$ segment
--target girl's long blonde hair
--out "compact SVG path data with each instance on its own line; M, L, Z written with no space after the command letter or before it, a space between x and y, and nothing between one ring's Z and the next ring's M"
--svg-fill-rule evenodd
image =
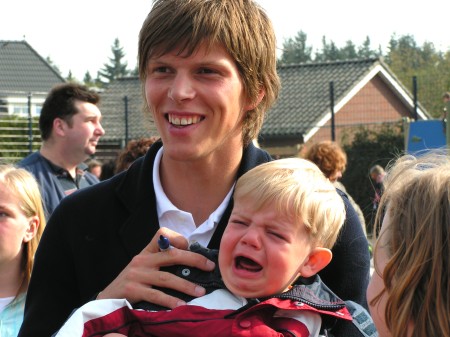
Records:
M386 288L374 299L372 304L376 304L384 292L387 299L385 317L386 325L394 337L407 336L409 324L413 323L412 336L450 336L450 286L449 282L450 262L450 158L445 154L435 152L421 157L407 155L400 158L388 169L388 173L384 180L385 191L382 197L375 222L378 229L386 212L389 213L387 230L383 231L375 247L375 251L382 243L389 257L382 276Z
M23 274L22 282L19 290L19 294L27 289L29 282L33 265L34 257L36 251L46 223L39 186L33 175L24 169L15 167L11 165L0 165L0 181L7 187L9 191L20 199L20 208L25 216L28 217L37 216L40 221L36 235L29 241L25 243L22 252L21 270Z

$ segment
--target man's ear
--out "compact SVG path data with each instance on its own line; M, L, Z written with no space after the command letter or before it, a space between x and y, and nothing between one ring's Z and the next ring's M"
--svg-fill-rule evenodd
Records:
M38 216L33 216L29 218L29 222L28 227L25 233L23 240L24 243L31 241L37 233L38 228L40 223L39 218Z
M255 101L248 103L249 104L245 106L245 111L249 111L252 110L257 107L264 97L265 95L265 90L261 88L259 91L258 95Z
M61 136L64 136L65 134L65 130L67 126L67 124L63 119L59 118L55 118L53 121L53 132Z
M319 247L315 247L310 253L306 260L299 269L300 275L304 277L310 277L316 274L324 268L329 264L332 258L332 253L330 249Z

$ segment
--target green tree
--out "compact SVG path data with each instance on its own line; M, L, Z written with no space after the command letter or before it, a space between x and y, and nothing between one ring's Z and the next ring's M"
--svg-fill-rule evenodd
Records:
M103 68L98 73L98 78L102 80L102 82L107 83L112 81L117 78L125 76L129 74L127 67L128 66L127 62L124 62L123 59L125 56L123 49L120 45L119 39L116 38L113 45L111 49L113 56L109 58L109 63L105 63Z
M381 47L377 50L372 49L371 44L371 42L369 36L367 36L363 43L358 49L358 58L366 59L369 58L374 58L382 56L382 52Z
M358 53L357 55L356 47L352 41L350 40L348 40L343 48L342 47L339 54L340 59L354 59L358 58Z
M77 81L75 77L73 75L71 70L70 69L67 78L66 76L66 81L71 82L75 82Z
M283 52L281 57L280 62L284 64L299 63L307 62L312 60L312 47L307 45L307 34L300 30L294 38L290 38L284 41L283 46Z
M321 62L328 61L332 61L341 60L341 53L339 49L334 42L330 40L329 44L324 35L322 38L322 48L320 52L316 52L315 61Z
M393 35L389 43L389 51L385 59L392 71L412 94L414 90L413 85L413 77L416 78L418 98L419 101L432 116L439 118L442 116L442 93L450 89L450 52L444 53L437 51L432 42L424 42L423 46L418 46L413 36L407 35L397 37Z
M89 87L93 87L97 85L96 81L93 79L89 71L86 71L85 75L84 76L83 81L84 85L88 86Z

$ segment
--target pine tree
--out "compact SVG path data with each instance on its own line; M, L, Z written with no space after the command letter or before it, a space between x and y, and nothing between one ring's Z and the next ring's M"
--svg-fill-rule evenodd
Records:
M374 58L382 56L381 47L380 47L378 51L371 48L371 42L369 37L368 35L362 45L358 48L358 52L357 53L359 58L361 59Z
M356 47L351 40L348 40L345 45L340 51L339 55L340 59L354 59L358 58L358 53L357 55Z
M109 58L109 63L104 63L104 68L99 71L98 74L99 79L106 83L110 82L117 78L125 76L129 74L127 67L128 66L127 62L123 62L123 59L125 56L123 49L120 45L119 39L116 38L113 45L111 49L113 56Z
M290 38L283 43L283 53L281 57L280 62L285 64L296 63L300 63L307 62L312 60L311 53L312 55L312 47L307 46L307 35L303 31L299 31L294 39Z
M89 71L86 71L86 72L83 79L84 85L86 85L88 87L93 87L97 86L97 84L95 80L92 77Z
M326 61L333 61L340 60L342 59L340 50L333 41L327 42L325 36L323 36L322 39L322 48L321 52L317 52L316 54L315 61L321 62Z
M71 70L70 69L67 78L66 76L66 81L71 82L76 82L76 79L73 75Z

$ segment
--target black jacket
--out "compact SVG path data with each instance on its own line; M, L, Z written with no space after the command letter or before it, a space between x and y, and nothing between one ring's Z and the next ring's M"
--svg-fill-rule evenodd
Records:
M94 186L80 190L63 199L50 218L36 253L35 264L28 291L23 325L19 337L34 336L51 336L64 322L73 310L87 302L108 285L151 240L159 228L152 177L152 173L155 156L162 144L158 141L149 150L145 157L138 160L126 171ZM337 250L334 256L338 262L346 264L331 269L333 285L324 280L336 294L342 298L365 304L365 291L368 283L369 263L367 243L354 210L350 208L349 218L340 236L340 245L347 246ZM238 177L252 168L271 159L266 152L249 145L244 151L243 157L238 173ZM231 200L208 246L217 249L231 211L233 202ZM349 296L336 290L342 285L348 285L354 295ZM336 254L346 253L351 250L349 256L340 258ZM344 197L344 201L349 205L348 199Z

